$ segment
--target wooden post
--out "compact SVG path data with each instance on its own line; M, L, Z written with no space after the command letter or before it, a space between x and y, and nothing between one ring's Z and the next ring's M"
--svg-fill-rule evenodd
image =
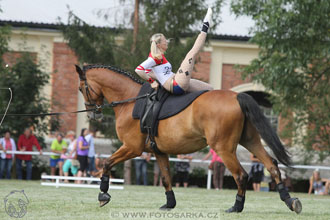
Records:
M134 17L134 21L133 38L133 45L132 43L131 53L135 53L134 52L136 48L137 38L139 26L139 0L135 0L135 4Z

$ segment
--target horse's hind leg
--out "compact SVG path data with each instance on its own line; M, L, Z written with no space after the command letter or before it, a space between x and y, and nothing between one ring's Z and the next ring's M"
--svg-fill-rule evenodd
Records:
M242 145L258 158L265 166L275 180L280 196L281 200L285 202L289 209L299 214L302 209L301 203L298 198L291 198L289 194L282 181L280 172L276 160L270 157L264 148L261 143L260 136L252 125L248 121L247 125L249 129L247 129L240 142L241 146Z
M236 153L236 145L231 145L234 146L230 149L219 145L214 148L216 152L222 159L225 165L229 170L232 174L237 185L238 189L234 206L227 210L225 211L228 212L240 212L242 211L244 207L245 197L246 188L247 188L248 175L244 169L240 164L237 158Z
M171 178L170 171L169 159L167 154L155 154L157 161L158 164L160 168L161 172L162 180L164 188L165 186L166 193L165 191L167 201L164 205L159 208L163 210L169 209L173 209L176 205L176 201L174 193L172 190Z

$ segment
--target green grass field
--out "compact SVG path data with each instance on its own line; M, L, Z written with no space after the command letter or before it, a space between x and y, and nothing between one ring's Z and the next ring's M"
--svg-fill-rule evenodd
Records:
M268 193L264 192L256 193L248 190L245 204L245 208L242 213L236 214L228 214L224 211L233 205L236 193L236 190L227 190L219 191L196 188L190 188L186 189L182 188L174 189L177 201L177 205L175 209L171 211L160 211L158 208L165 203L165 195L162 187L142 186L125 186L125 190L112 190L110 193L112 197L111 202L101 208L98 205L97 197L99 190L95 189L69 188L58 188L46 186L41 186L39 181L13 181L0 180L0 196L1 200L0 215L0 219L12 219L5 211L4 199L12 190L23 190L29 200L27 208L27 212L23 219L224 219L282 219L306 219L310 220L319 219L330 219L330 196L317 196L298 193L293 193L290 195L300 198L303 205L303 209L302 214L298 215L290 211L280 199L278 194L273 192Z

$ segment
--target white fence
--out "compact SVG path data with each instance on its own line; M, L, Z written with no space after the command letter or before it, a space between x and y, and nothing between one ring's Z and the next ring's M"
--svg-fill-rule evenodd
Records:
M299 169L308 169L312 170L316 169L323 170L330 170L330 167L325 166L299 165L294 165L290 167L292 168ZM183 159L173 158L169 158L170 161L177 162L188 162L204 164L208 164L212 161L208 160L192 159L193 160ZM7 151L7 153L21 154L28 155L40 155L40 153L36 151L25 152L19 151ZM208 169L207 184L207 189L211 189L211 181L212 171ZM59 154L51 152L43 152L42 155L48 156L55 155L59 155ZM99 157L103 158L107 158L111 156L110 154L100 154ZM253 163L247 162L241 162L241 165L251 166L252 164ZM281 164L279 164L280 169L281 168L285 168L285 166ZM156 160L156 158L151 156L151 160ZM133 159L141 159L137 157ZM0 151L1 154L3 152L1 151Z
M99 185L91 184L80 184L64 183L59 181L62 180L78 180L92 182L99 182L101 181L100 178L84 177L58 176L42 175L41 178L42 180L41 185L46 186L55 186L56 188L63 187L68 187L87 188L99 188ZM110 184L109 190L110 189L117 189L121 190L125 188L121 185L116 185ZM122 179L110 179L110 183L124 183L124 180ZM55 180L55 182L42 182L45 180Z

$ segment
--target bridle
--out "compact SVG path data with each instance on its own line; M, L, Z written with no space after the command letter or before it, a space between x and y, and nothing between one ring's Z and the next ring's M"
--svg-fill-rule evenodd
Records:
M104 97L103 94L100 95L96 93L94 89L87 83L87 79L85 78L81 80L84 80L85 88L85 94L88 101L84 103L86 107L94 107L95 109L95 113L96 111L100 112L102 107L102 105L98 105L94 100L96 100L102 98L103 101ZM90 91L92 91L97 97L97 98L93 100ZM80 92L84 93L83 92L80 86L79 88Z
M134 97L119 101L112 101L114 102L99 105L94 101L102 98L102 100L104 99L104 95L103 94L99 95L87 82L87 80L85 76L80 74L79 73L80 81L84 81L85 85L84 84L85 90L85 95L88 102L85 101L86 111L93 111L94 113L93 117L95 118L95 115L100 114L102 114L100 110L104 107L115 107L118 105L131 102L134 101L145 98L149 96L149 93L144 94L139 96ZM93 100L90 91L92 91L97 97L97 98ZM84 93L81 87L79 85L79 89L80 91L84 96ZM87 109L87 107L90 107L90 109Z

